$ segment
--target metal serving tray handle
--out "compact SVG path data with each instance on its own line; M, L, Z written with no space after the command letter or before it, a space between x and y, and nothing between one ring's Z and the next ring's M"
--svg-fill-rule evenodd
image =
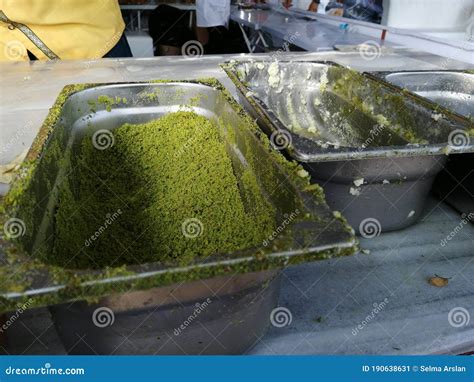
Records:
M445 109L439 113L436 104L391 85L369 73L360 73L330 62L240 61L224 64L224 69L239 90L242 102L270 137L285 136L288 143L283 149L307 168L315 182L323 186L329 206L342 212L356 231L363 234L366 222L376 222L378 232L401 229L415 223L422 215L424 204L435 177L446 163L448 153L474 152L474 140L469 135L474 133L470 121ZM464 144L458 145L453 137L455 133L461 135Z
M279 283L275 271L291 264L351 254L357 249L353 232L344 219L330 210L321 195L321 190L310 185L307 175L302 169L272 149L266 137L252 120L216 80L207 81L106 84L93 84L69 86L62 91L39 132L2 206L0 221L4 226L2 232L11 232L11 238L0 237L0 312L50 305L56 325L68 351L72 353L130 354L171 353L239 353L245 351L269 324L269 314L277 302ZM57 184L65 178L64 158L71 155L86 129L113 129L125 123L143 123L184 108L216 121L238 180L244 169L250 168L258 182L258 189L275 210L275 234L260 245L231 253L221 253L183 265L178 264L165 266L159 262L95 270L70 269L53 264L47 259L51 249ZM210 301L192 326L184 322L195 313L196 304L203 304L209 297ZM113 324L107 326L92 318L104 313L112 318ZM186 327L177 336L173 332L182 325ZM128 337L133 344L119 345ZM85 342L78 341L76 333L80 334ZM101 96L108 102L100 103ZM93 344L94 351L86 343Z

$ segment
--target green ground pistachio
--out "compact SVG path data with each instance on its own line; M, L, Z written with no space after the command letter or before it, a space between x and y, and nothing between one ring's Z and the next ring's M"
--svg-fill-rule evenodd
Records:
M113 136L113 146L98 150L92 133L85 136L71 159L71 173L61 185L55 223L56 239L51 262L70 268L96 268L153 262L189 264L194 260L218 253L226 253L258 245L272 232L274 224L274 211L254 185L254 174L246 172L237 179L217 124L192 112L181 111L141 125L126 124L110 132Z

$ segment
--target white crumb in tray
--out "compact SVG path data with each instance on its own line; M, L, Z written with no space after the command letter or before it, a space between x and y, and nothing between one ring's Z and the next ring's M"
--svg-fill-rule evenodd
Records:
M411 218L415 215L415 211L413 210L411 211L410 212L407 217L407 218Z
M353 182L356 187L359 187L364 184L364 178L357 178L359 179L355 179Z
M431 113L431 118L437 122L442 118L443 118L443 114L439 113L433 113L432 115Z
M279 67L277 62L274 62L269 66L268 71L269 76L268 81L270 87L276 88L278 87L280 82Z
M263 70L265 66L263 63L258 63L255 65L258 70Z
M328 69L326 67L322 74L320 80L320 91L323 92L325 91L329 82L327 75L327 73Z
M297 175L303 178L308 177L309 175L309 174L306 170L302 169L300 169L297 171Z
M351 187L349 191L351 195L355 196L359 196L361 193L361 192L360 188L357 188Z
M385 184L390 184L390 181L386 179L384 179L382 183Z
M321 105L321 100L318 98L317 97L314 101L314 104L316 107Z

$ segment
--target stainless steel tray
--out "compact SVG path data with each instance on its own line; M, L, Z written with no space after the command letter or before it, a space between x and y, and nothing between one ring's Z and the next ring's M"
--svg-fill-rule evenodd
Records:
M448 153L474 152L474 139L470 139L472 125L468 120L445 109L441 113L433 103L382 81L371 74L359 73L331 62L297 62L247 61L225 64L224 69L240 91L241 99L268 135L278 138L285 137L285 145L278 147L305 165L315 182L323 186L329 206L342 212L354 228L363 235L366 222L375 222L377 233L404 228L414 223L422 216L423 206L436 174L443 168ZM456 144L453 134L460 134L469 141L461 145Z
M60 334L71 352L176 353L237 353L248 347L253 337L243 335L253 326L258 336L268 326L270 313L277 301L278 281L274 281L274 270L290 264L352 254L355 250L356 241L350 228L340 216L332 213L321 196L321 190L311 186L303 170L294 163L290 163L272 149L265 135L215 80L196 82L172 82L76 85L65 87L50 112L2 205L0 219L11 240L2 237L0 244L0 311L9 311L20 307L51 306ZM217 121L237 175L249 166L258 179L260 191L276 210L275 225L286 228L260 246L232 253L217 254L201 261L166 267L158 263L88 271L63 268L50 263L47 257L57 201L56 193L57 185L65 176L63 163L87 128L111 130L126 123L142 123L183 108ZM200 315L202 322L209 322L209 335L223 339L224 348L212 345L202 332L203 327L186 330L184 335L174 336L173 329L181 325L180 319L190 315L192 305L204 302L206 296L217 302ZM117 323L108 330L95 331L90 316L100 308L108 308ZM85 334L97 350L85 349L84 344L69 347L75 332ZM124 336L134 341L137 349L129 347L115 348ZM109 100L127 100L102 103L98 102L100 95ZM163 345L163 337L171 336L173 344ZM205 293L196 286L200 284L211 286ZM185 297L170 302L178 292ZM149 318L156 318L159 312L162 318L152 323ZM148 323L143 327L137 328L137 322ZM227 333L224 337L220 332L224 326Z
M461 71L403 71L401 72L378 72L373 74L380 77L394 85L406 89L432 101L458 114L474 120L474 73ZM474 155L463 155L450 158L445 170L439 176L434 185L435 192L459 211L467 216L474 212Z
M269 324L272 311L277 305L280 289L280 277L278 271L266 271L232 276L223 276L207 280L176 284L170 286L112 296L102 299L97 305L84 302L56 305L50 308L58 334L68 354L119 354L164 355L175 354L179 355L198 354L244 354L253 347L260 339ZM103 324L97 326L92 317L98 317L102 316ZM113 325L105 325L110 318L113 317Z
M373 74L402 89L406 89L432 101L456 113L469 118L474 118L474 73L459 71L402 71L400 72L378 72Z

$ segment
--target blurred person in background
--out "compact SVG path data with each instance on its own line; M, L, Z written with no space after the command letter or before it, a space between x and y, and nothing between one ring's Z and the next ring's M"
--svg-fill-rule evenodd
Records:
M189 11L184 11L170 5L164 4L160 4L150 14L148 23L149 29L149 33L153 40L154 52L156 56L173 55L181 55L181 48L186 42L195 39L194 32L191 30L189 20Z
M282 5L287 9L292 8L296 8L313 12L321 13L322 14L327 13L326 10L330 11L330 10L334 8L337 3L341 9L343 8L342 1L344 0L339 0L335 1L331 0L281 0ZM342 16L342 11L338 15L336 11L331 14L335 15ZM326 7L331 4L329 8Z
M196 0L196 35L197 39L204 47L208 53L214 53L221 52L222 48L222 44L225 40L227 35L230 15L230 10L231 0Z
M155 55L197 55L241 52L246 47L241 40L240 30L233 30L233 27L229 27L231 0L196 0L196 15L193 29L189 25L189 13L165 4L158 6L152 13L149 19L149 32L153 39L155 48Z
M124 34L125 26L117 0L90 0L86 1L68 0L55 1L47 0L0 0L0 61L9 60L29 60L68 59L96 59L104 57L131 57L132 53Z
M383 11L383 0L344 0L344 12L343 17L350 18L380 24L381 22Z

